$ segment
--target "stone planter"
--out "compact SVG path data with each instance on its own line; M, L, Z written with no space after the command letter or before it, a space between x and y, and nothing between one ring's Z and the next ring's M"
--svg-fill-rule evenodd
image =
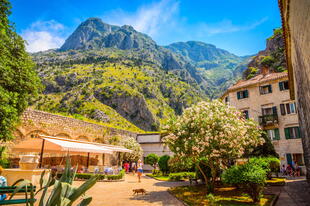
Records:
M20 159L19 165L22 170L32 170L36 169L38 165L38 161L39 157L36 155L22 155L21 154Z

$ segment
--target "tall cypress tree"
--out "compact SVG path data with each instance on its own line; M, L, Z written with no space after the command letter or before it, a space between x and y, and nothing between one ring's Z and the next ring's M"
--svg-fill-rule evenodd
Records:
M25 50L25 41L17 34L13 25L8 18L11 13L11 3L7 0L0 0L0 141L7 141L13 138L12 134L16 125L19 121L19 117L27 107L30 99L36 97L41 88L41 83L39 78L34 69L34 64L29 55Z

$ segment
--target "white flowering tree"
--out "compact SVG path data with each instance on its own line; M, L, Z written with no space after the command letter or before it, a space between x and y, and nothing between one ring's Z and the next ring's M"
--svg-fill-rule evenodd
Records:
M121 145L128 149L133 150L133 152L131 153L123 153L123 159L129 161L137 161L142 157L143 153L143 151L139 143L133 137L129 137L121 141Z
M171 120L163 127L162 131L165 136L163 140L175 154L184 157L191 157L197 164L201 158L207 158L207 163L211 170L211 185L210 180L198 164L196 165L204 177L206 183L209 186L210 192L213 192L217 169L221 168L223 169L229 160L238 158L242 156L245 150L263 144L264 140L261 136L262 132L258 125L255 121L245 119L242 113L235 108L229 106L217 100L207 102L201 102L194 106L185 110L183 115Z

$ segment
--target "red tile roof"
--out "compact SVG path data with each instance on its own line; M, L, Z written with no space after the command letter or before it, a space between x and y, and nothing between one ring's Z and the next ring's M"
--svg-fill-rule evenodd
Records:
M260 84L274 80L282 78L288 78L288 76L287 72L282 72L280 73L270 73L265 75L261 74L258 75L248 80L240 80L235 84L230 87L229 87L227 91L233 90L241 88L246 87L257 84Z

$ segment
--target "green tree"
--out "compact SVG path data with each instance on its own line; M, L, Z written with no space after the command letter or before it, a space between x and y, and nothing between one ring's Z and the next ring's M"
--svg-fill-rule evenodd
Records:
M168 162L170 158L170 156L168 155L164 155L160 157L158 163L160 169L163 174L167 174L169 171L169 167Z
M25 49L24 40L15 32L15 28L9 20L8 17L11 13L11 6L9 0L2 0L0 3L0 140L5 141L9 140L13 138L12 132L17 123L22 112L26 109L31 98L36 97L41 87L40 79L39 78L34 70L34 64Z
M158 164L159 156L157 154L151 153L147 155L145 159L145 163L148 164L152 165L154 168L155 170L156 166L157 162Z
M255 203L259 202L264 188L264 186L266 179L266 170L257 164L253 163L246 163L248 164L234 166L228 169L222 174L222 178L224 182L230 184L234 185L239 186L245 189L245 192L249 194L249 195Z

